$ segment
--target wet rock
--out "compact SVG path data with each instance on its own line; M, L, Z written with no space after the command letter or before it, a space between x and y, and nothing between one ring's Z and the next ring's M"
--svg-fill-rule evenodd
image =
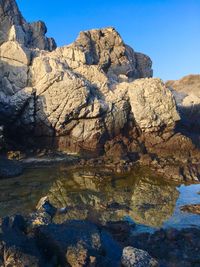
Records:
M126 247L123 249L123 253L121 261L122 262L122 266L127 267L158 267L158 262L154 259L145 251L131 247Z
M89 260L88 250L85 248L80 244L79 243L76 247L72 247L72 246L68 248L66 255L67 262L73 267L78 267L87 266L89 264L90 258Z
M8 217L1 220L0 227L0 259L4 265L1 266L9 266L24 267L29 266L34 267L45 266L43 267L49 266L53 266L47 262L40 252L33 237L26 235L26 222L22 216L18 215L13 217Z
M118 221L114 222L107 222L105 226L104 226L106 230L110 232L113 237L121 243L123 244L128 239L131 234L131 230L132 231L134 230L136 225L133 223L129 223L125 221Z
M114 141L110 141L109 143L108 141L104 147L106 155L106 159L107 158L115 162L118 161L120 161L122 159L126 159L128 155L127 150L127 148L125 144L121 141L116 142Z
M107 261L111 263L110 267L111 266L116 266L117 262L119 262L120 256L120 247L117 243L113 241L112 237L108 234L104 232L100 232L98 228L93 224L88 222L80 221L69 221L65 223L60 225L56 225L52 224L47 226L42 226L37 229L36 236L38 244L40 248L46 251L50 254L54 254L57 258L61 266L66 266L68 262L72 266L85 266L91 262L91 257L94 257L98 259L98 262L102 262Z
M38 203L36 207L37 211L40 212L44 212L51 216L52 217L54 217L57 211L57 209L52 205L51 204L49 201L47 196L42 198L41 198Z
M18 249L14 247L7 247L9 248L4 248L4 264L3 266L7 267L11 266L22 267L30 266L31 267L38 267L40 266L39 261L39 259L36 259L38 258L31 255L24 253Z
M28 222L30 226L30 228L34 228L34 227L36 228L41 225L47 225L51 223L52 221L52 217L46 212L34 212L29 215L29 219Z
M169 267L172 266L179 266L188 267L199 266L200 262L200 232L199 228L188 228L179 230L175 229L162 229L155 232L153 234L149 233L136 234L130 238L130 239L127 243L132 246L148 251L153 257L157 259L160 265Z
M0 178L9 178L13 177L18 176L23 173L23 168L21 164L19 162L0 157Z

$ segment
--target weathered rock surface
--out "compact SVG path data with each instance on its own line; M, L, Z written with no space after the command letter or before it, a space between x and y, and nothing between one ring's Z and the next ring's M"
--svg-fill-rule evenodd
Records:
M97 154L105 153L107 157L116 162L120 159L136 161L144 152L166 157L174 155L178 159L199 154L191 140L178 133L175 127L177 123L181 119L174 100L173 93L161 80L152 78L152 63L150 58L144 54L138 53L124 43L118 32L112 27L81 32L76 40L70 45L57 48L53 40L46 37L46 27L43 22L27 23L21 14L14 0L1 0L0 5L0 14L1 18L0 27L1 33L0 46L0 125L4 126L4 132L7 139L13 147L17 145L17 149L32 147L41 148L45 147L74 153L91 152Z
M169 90L157 79L149 79L133 82L138 78L148 78L152 77L151 61L149 57L135 51L125 44L114 28L108 28L81 32L75 42L70 45L55 49L54 41L45 37L46 28L43 22L28 24L22 16L14 0L1 1L1 19L0 74L2 78L0 86L0 119L11 136L15 135L18 141L28 134L27 142L35 136L39 140L38 145L51 144L56 148L74 151L87 150L96 151L103 150L106 141L117 136L127 129L135 127L135 123L143 130L152 130L156 131L164 127L173 127L174 123L179 119L173 98ZM140 111L145 109L145 116L149 112L146 121L141 118ZM157 97L148 97L152 95Z
M160 79L140 79L129 85L129 93L131 106L134 117L136 122L139 126L142 131L149 132L158 132L166 127L170 127L174 130L175 123L180 120L180 118L176 108L175 101L173 97L171 92L164 86Z
M55 41L51 38L47 38L45 35L47 31L45 24L41 21L36 22L32 23L27 23L21 14L15 1L16 0L1 0L0 5L0 44L1 44L7 41L15 41L19 43L28 47L33 48L45 49L50 51L56 48Z
M131 247L126 247L123 249L122 262L122 266L127 267L156 267L158 266L158 262L151 257L148 253L142 250Z

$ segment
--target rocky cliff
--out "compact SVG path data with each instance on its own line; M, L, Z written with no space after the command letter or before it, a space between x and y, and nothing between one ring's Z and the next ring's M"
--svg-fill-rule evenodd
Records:
M153 79L152 63L150 58L143 54L135 52L132 48L125 44L117 31L112 27L81 32L75 42L67 46L57 48L54 40L45 36L47 30L44 22L27 23L21 14L14 0L0 0L0 14L1 18L0 27L0 125L4 126L6 136L18 144L49 147L72 152L91 151L96 153L103 152L113 154L113 149L119 151L119 157L124 150L129 153L145 151L157 144L161 144L173 136L176 123L180 118L173 95L160 79ZM173 146L173 140L169 146L169 151Z

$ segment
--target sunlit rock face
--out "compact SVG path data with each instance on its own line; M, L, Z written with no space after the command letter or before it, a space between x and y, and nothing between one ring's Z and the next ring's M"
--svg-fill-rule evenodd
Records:
M59 209L66 208L66 213L62 214L57 214L55 218L55 222L62 222L68 219L79 219L83 220L87 219L105 224L110 221L119 221L128 218L140 224L156 227L161 227L164 222L172 216L179 194L175 187L151 181L147 178L143 178L139 177L140 174L133 176L117 178L113 179L111 175L85 171L76 171L71 175L69 179L60 179L55 182L50 189L47 195L50 202Z
M84 149L97 152L103 150L106 141L120 135L136 125L144 130L149 129L149 125L156 125L156 131L169 125L173 125L178 119L176 108L170 91L157 79L147 79L141 84L134 80L141 78L152 78L152 61L148 56L136 52L125 44L118 32L112 27L81 32L75 42L67 46L57 48L53 39L46 37L46 27L43 22L27 23L21 14L14 0L0 0L0 78L0 122L6 126L6 132L18 141L24 139L28 144L29 139L37 141L34 144L40 146L44 145L73 152L79 152ZM144 110L152 110L145 124L138 115L138 111L144 108L142 100L146 94ZM148 97L148 94L156 95L156 99ZM163 101L156 100L165 98L166 105L163 105ZM166 113L171 117L167 122ZM134 98L138 99L136 104ZM156 113L156 117L152 115Z
M137 122L142 130L146 132L159 132L159 130L167 125L173 129L177 120L178 122L180 118L176 108L175 101L172 94L163 83L160 79L137 79L134 83L130 85L129 92L131 106L134 117Z

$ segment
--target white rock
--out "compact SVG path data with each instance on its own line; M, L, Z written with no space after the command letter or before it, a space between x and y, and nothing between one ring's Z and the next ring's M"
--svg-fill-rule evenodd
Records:
M173 128L176 121L180 120L180 117L177 111L175 101L171 92L164 84L160 79L154 78L148 79L138 79L132 83L128 84L128 92L130 99L131 108L134 116L135 121L144 132L155 132L160 130L164 127L171 127Z

